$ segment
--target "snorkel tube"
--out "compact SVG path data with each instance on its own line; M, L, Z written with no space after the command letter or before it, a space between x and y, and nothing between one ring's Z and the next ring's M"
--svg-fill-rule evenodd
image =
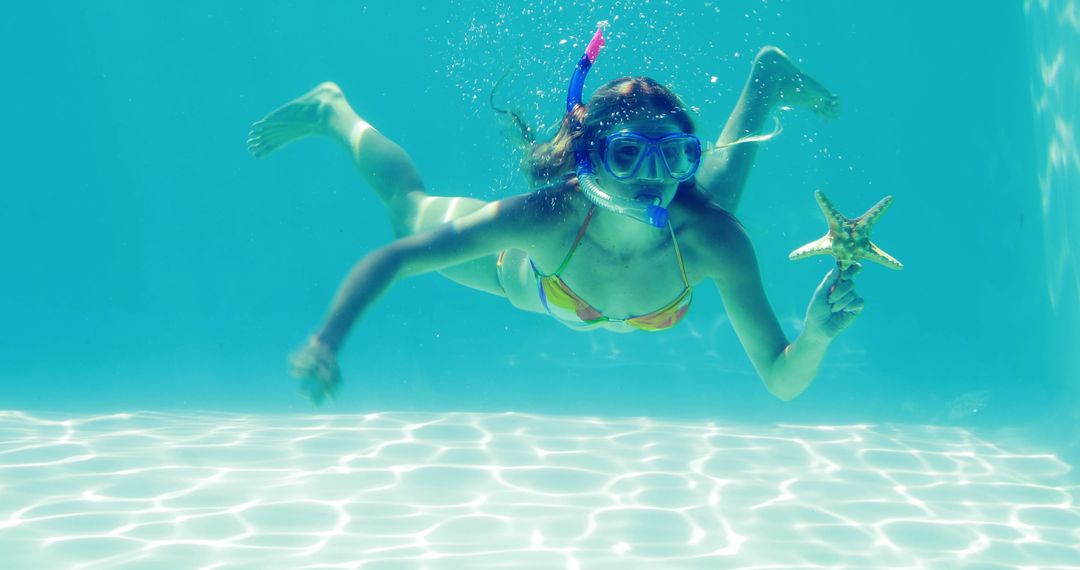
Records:
M603 191L597 181L595 171L590 159L587 143L580 137L574 142L574 151L577 176L580 188L585 196L593 203L608 210L659 228L665 227L668 222L668 211L660 205L661 197L649 199L636 199L614 196ZM582 94L585 77L595 61L604 42L602 32L606 22L601 22L576 67L569 84L567 99L567 113L572 112L576 106L583 105Z

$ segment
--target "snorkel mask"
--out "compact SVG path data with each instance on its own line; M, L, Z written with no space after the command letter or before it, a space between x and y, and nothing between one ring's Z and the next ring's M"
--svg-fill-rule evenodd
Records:
M594 167L591 162L587 143L578 137L574 144L574 151L577 176L580 188L585 196L593 203L608 210L659 228L665 227L668 222L668 211L661 206L661 198L637 199L614 196L603 191L597 181ZM567 99L567 112L570 113L578 105L583 105L582 94L585 78L604 43L602 34L604 23L600 24L576 67L569 84Z

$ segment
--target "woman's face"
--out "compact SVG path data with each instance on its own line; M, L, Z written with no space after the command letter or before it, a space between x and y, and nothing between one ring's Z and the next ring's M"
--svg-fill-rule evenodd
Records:
M632 177L623 179L615 178L603 164L603 157L599 154L600 144L591 155L600 186L606 191L624 197L640 199L659 197L661 206L667 207L674 197L680 182L669 176L659 152L651 152L646 155ZM621 122L599 134L600 139L619 132L630 132L653 138L657 138L674 133L683 132L678 123L670 119L643 118ZM619 156L613 156L612 160L619 160ZM612 149L613 154L620 151Z

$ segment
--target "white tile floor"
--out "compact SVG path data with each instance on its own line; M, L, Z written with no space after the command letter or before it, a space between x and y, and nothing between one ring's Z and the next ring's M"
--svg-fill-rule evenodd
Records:
M242 568L482 569L487 568L570 569L1037 568L1080 569L1080 487L1066 465L1052 455L1005 450L962 429L925 426L832 426L746 425L501 414L424 414L384 413L361 416L272 416L144 413L75 418L0 411L0 549L5 570L52 568L197 569Z

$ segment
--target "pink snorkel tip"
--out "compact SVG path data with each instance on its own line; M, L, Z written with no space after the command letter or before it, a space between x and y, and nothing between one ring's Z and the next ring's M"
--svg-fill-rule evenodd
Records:
M591 64L596 61L600 48L604 45L604 39L602 35L602 28L598 28L588 45L585 52Z

